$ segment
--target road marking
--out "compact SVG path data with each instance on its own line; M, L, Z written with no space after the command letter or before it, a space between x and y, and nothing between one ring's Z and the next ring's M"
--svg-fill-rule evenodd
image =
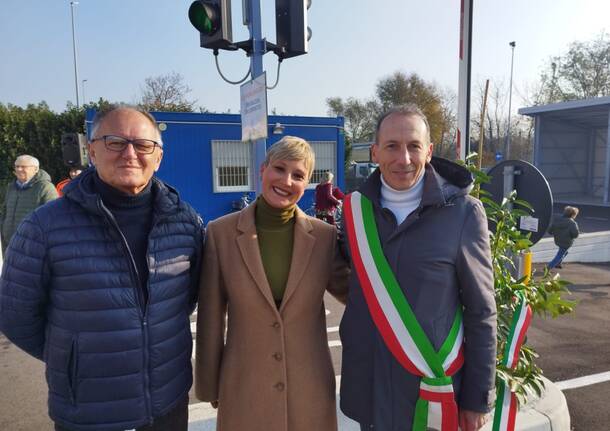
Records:
M338 326L334 326L332 327L327 327L327 333L336 332L340 331Z
M338 340L333 340L328 342L329 347L337 347L341 346L341 342Z
M604 372L595 374L567 380L559 382L555 382L555 384L561 391L566 390L578 388L591 385L608 381L610 381L610 372Z

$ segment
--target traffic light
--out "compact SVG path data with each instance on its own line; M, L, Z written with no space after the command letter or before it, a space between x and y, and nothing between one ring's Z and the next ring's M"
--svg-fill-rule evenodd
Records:
M200 33L200 46L205 48L216 49L228 49L232 43L231 0L199 0L193 2L190 7L188 13L190 22Z
M283 58L288 58L308 53L308 42L311 37L311 30L307 24L307 11L311 5L311 0L276 0L275 4L276 8L276 44L279 52L278 55Z

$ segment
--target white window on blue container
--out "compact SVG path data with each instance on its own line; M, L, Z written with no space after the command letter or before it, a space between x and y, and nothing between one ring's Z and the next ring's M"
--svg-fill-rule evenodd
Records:
M315 154L315 165L310 184L308 188L315 188L315 186L321 182L322 177L325 172L329 171L336 175L337 157L336 153L337 149L337 143L334 141L310 141L308 140Z
M214 192L245 192L250 191L254 188L251 183L252 161L252 143L235 140L212 140L212 160L214 187Z

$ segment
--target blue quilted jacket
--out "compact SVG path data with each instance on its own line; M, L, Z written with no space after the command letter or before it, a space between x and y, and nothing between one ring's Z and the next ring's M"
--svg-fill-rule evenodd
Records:
M189 205L181 201L175 190L153 177L154 212L152 228L148 238L148 301L144 305L135 264L127 243L110 212L105 208L93 185L93 170L87 170L65 188L65 196L37 209L21 223L7 252L0 282L0 329L13 342L28 353L44 361L49 391L49 415L56 423L73 430L124 430L141 426L166 413L187 395L192 383L191 357L192 345L189 317L196 303L198 270L202 250L203 228L201 220Z

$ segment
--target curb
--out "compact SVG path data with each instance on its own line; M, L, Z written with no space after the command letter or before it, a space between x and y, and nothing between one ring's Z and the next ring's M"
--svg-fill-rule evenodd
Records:
M570 431L570 420L567 403L564 395L555 384L543 377L546 388L541 398L533 399L517 413L515 430L524 431ZM189 431L216 431L216 410L211 407L209 403L194 403L189 406ZM337 393L337 414L339 431L359 431L360 427L357 423L345 416L339 409L339 396ZM480 431L491 431L493 420L492 414L489 421Z
M516 418L515 426L515 430L524 431L570 431L570 418L567 403L565 397L558 387L544 376L545 391L540 398L535 398L531 400L524 406L519 411ZM493 420L493 413L489 421L480 431L491 431Z

